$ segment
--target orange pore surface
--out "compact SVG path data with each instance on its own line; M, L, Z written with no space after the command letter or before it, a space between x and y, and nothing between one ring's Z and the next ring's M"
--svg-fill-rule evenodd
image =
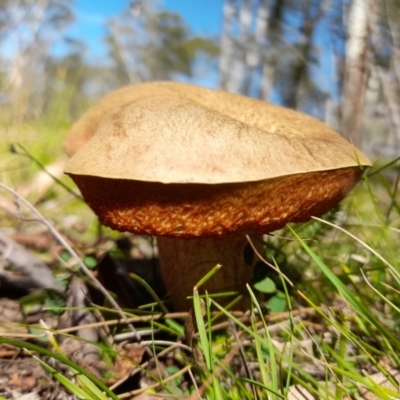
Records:
M212 185L204 184L167 184L126 180L121 180L70 174L80 189L85 200L99 217L101 223L116 230L133 232L137 234L185 238L214 237L242 232L260 234L274 231L283 227L289 222L306 222L313 216L320 216L328 211L344 197L361 177L362 171L359 167L293 175L254 182Z

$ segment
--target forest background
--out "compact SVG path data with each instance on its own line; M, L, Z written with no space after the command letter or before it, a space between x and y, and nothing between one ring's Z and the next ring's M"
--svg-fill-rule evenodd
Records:
M187 4L183 8L184 15L179 13L180 1L168 2L169 8L157 1L118 1L112 11L101 5L95 15L84 12L96 12L90 2L75 4L70 0L18 1L2 0L0 11L0 54L1 122L6 126L46 119L46 126L61 138L63 128L75 121L89 105L103 94L123 85L151 80L177 80L201 84L251 96L300 110L317 117L336 129L373 157L394 155L399 148L400 136L399 66L400 4L398 0L373 1L315 0L308 1L256 0L202 2L191 11ZM1 135L9 140L9 132Z
M360 390L352 384L358 382L376 393L382 391L364 377L365 367L371 374L400 366L398 334L400 277L398 237L400 227L399 170L400 138L400 0L212 0L197 2L165 0L103 2L96 9L90 0L0 0L0 182L14 189L28 200L73 243L85 263L92 268L121 237L104 227L100 232L94 215L70 189L75 187L63 173L66 158L62 149L63 139L71 126L100 96L124 85L154 80L177 80L240 93L302 111L327 123L365 152L376 163L332 219L340 228L326 227L324 223L315 221L298 229L309 240L310 253L291 231L280 232L290 241L280 241L269 237L266 246L280 266L300 271L296 282L308 297L296 298L299 309L307 304L321 319L312 319L308 313L300 323L293 323L291 313L287 319L297 330L277 334L289 343L300 336L308 340L312 329L322 338L330 332L329 340L318 342L324 357L308 354L315 362L308 376L304 371L304 349L299 349L300 361L289 364L287 384L278 383L271 355L276 349L246 355L268 366L270 375L261 376L262 391L272 383L273 390L285 393L296 376L306 376L304 387L324 398L319 390L329 380L338 383L333 399ZM58 277L71 267L68 258L44 227L23 220L12 195L0 189L0 232L33 249ZM206 389L212 398L256 398L260 383L254 384L252 392L243 382L243 393L236 393L240 376L234 386ZM215 359L204 370L203 383L214 374L214 368L225 356L214 353ZM5 268L0 273L1 282L16 283ZM285 292L282 311L288 310L293 293ZM267 339L256 330L251 340L265 345ZM346 351L357 347L357 359ZM339 303L339 315L331 314ZM324 316L325 305L333 306ZM351 309L348 315L340 314L344 309ZM25 218L33 217L24 209ZM284 359L283 350L276 359ZM0 334L5 332L0 320Z

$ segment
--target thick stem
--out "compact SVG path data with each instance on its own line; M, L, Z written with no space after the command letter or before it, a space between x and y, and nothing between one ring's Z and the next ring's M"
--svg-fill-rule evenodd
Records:
M188 240L157 237L161 271L168 294L176 311L187 311L191 306L190 300L185 300L187 296L193 295L193 286L216 265L221 263L222 267L205 285L201 287L201 292L206 289L209 293L224 292L235 290L245 293L245 299L237 307L243 310L247 308L250 303L248 294L246 290L246 283L251 284L254 266L257 261L255 255L249 266L245 263L244 250L248 243L244 235L219 238L193 239ZM225 300L217 299L220 304L227 304L234 299L228 296ZM262 245L258 240L253 240L256 247L262 252Z

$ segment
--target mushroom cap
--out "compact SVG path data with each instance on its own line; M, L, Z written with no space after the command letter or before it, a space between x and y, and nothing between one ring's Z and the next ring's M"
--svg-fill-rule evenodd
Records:
M255 181L284 175L342 168L359 165L363 166L370 165L370 161L327 125L313 118L295 111L243 96L177 83L155 83L155 90L150 90L146 97L143 86L152 88L152 83L137 85L141 96L96 120L85 115L82 121L90 120L95 129L89 146L85 146L67 164L66 172L71 173L117 179L124 179L168 183L203 183L210 184ZM172 89L168 95L157 93L159 87ZM107 97L115 98L109 94L99 105L105 103ZM135 91L136 86L130 86L130 91ZM67 144L71 141L67 136Z
M143 234L187 237L218 236L229 233L246 232L262 233L277 229L292 221L306 221L313 215L321 215L340 201L359 179L363 168L370 165L368 158L334 131L318 120L295 111L243 96L178 83L147 83L122 89L105 97L75 125L67 139L67 143L76 143L76 137L89 141L68 161L65 172L77 182L85 199L98 215L102 223L114 228Z

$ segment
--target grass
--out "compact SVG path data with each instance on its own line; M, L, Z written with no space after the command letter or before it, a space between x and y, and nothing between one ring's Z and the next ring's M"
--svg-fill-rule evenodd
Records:
M77 328L54 329L41 325L29 326L31 333L1 335L0 345L17 348L32 357L62 385L79 399L133 398L141 393L165 393L165 398L210 399L276 399L291 398L296 391L304 390L321 399L357 398L365 389L380 399L399 398L399 378L395 376L395 369L399 367L400 341L399 331L400 313L400 250L398 245L400 229L399 160L370 169L364 179L335 212L302 225L291 225L273 236L265 236L265 252L259 265L269 265L267 277L270 290L267 295L269 311L249 287L254 309L247 314L235 313L202 291L201 283L219 271L217 267L197 285L193 294L193 314L166 313L165 306L142 278L133 275L135 281L149 290L154 302L150 308L124 309L124 313L138 332L151 332L141 337L150 354L141 365L121 344L110 339L130 332L106 302L87 309L100 316L97 323L107 334L92 344L99 349L100 361L108 367L99 374L68 357L58 340L63 336L87 343L75 333ZM55 122L47 132L46 124L38 122L5 128L7 143L1 145L0 157L3 161L0 173L0 182L23 190L38 176L41 168L18 147L16 152L10 152L10 144L18 142L36 159L46 166L63 158L60 144L68 126L61 124L60 132L54 133ZM73 187L68 177L60 175L61 184L53 184L40 193L29 193L25 195L54 227L76 240L81 255L88 254L98 234L96 220L82 201L69 193ZM124 391L122 382L129 374L119 375L116 367L142 376L143 388ZM28 229L29 222L23 222L17 217L2 212L0 218L7 231ZM81 274L60 259L55 274L67 273L69 277ZM47 303L47 311L56 310L78 311L66 305ZM105 228L101 234L113 241L118 235ZM70 370L72 378L67 378L60 371L60 363ZM184 332L192 338L188 346L181 343ZM14 199L2 190L1 196L11 204ZM78 234L75 227L79 222L84 229ZM379 372L384 377L385 385L376 378ZM58 149L48 153L47 148Z

